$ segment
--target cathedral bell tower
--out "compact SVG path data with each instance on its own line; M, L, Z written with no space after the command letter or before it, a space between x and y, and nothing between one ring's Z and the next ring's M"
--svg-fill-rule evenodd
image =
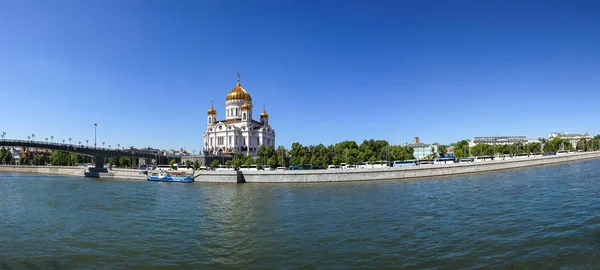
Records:
M268 125L269 121L269 116L264 105L263 106L263 110L261 114L260 115L260 120L263 125Z
M214 125L216 121L216 115L217 113L215 109L214 108L213 103L211 100L211 105L207 113L207 125L210 126Z
M247 100L242 106L241 108L242 116L241 118L243 123L250 123L252 120L252 105Z

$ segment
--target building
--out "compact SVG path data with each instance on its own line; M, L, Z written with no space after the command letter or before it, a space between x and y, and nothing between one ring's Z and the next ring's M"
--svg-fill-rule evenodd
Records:
M269 116L263 106L263 112L259 115L260 121L253 120L253 106L251 96L241 85L238 73L238 81L234 88L226 95L225 110L225 120L217 120L217 112L212 103L207 113L207 128L204 134L203 154L208 156L213 155L220 155L238 153L250 156L256 156L256 153L260 146L264 145L269 146L275 146L275 131L271 126L269 120Z
M472 147L479 144L498 145L505 145L517 143L527 143L528 141L527 137L525 136L492 136L488 137L474 137L474 138L469 144L470 147Z
M439 144L435 143L431 144L420 143L418 137L415 137L413 143L406 146L413 148L413 156L417 159L423 159L434 154L438 152L438 148Z
M585 134L572 134L556 132L553 132L549 134L548 139L549 141L555 139L553 138L558 138L563 139L568 141L572 144L573 148L576 148L578 142L583 139L587 140L592 139L587 131Z

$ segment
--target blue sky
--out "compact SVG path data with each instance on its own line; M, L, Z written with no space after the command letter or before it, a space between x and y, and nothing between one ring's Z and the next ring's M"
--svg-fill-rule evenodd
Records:
M205 1L93 0L89 1L1 1L0 6L0 91L5 115L0 118L0 132L5 131L10 138L24 138L33 133L40 139L54 135L56 140L71 138L75 141L93 140L94 122L98 123L98 142L114 145L200 150L210 100L214 100L219 118L224 118L225 96L236 84L236 73L241 73L242 84L252 95L256 111L265 103L277 135L276 144L288 147L296 141L306 144L329 144L345 140L384 139L394 144L409 142L418 135L422 142L448 143L475 136L506 135L546 136L552 131L599 134L600 75L600 1L391 1Z

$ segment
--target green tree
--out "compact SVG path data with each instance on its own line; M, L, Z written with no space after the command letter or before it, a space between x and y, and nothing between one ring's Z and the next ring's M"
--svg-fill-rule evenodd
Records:
M198 161L199 160L195 160L193 164L193 166L195 170L199 170L200 169L200 165Z
M213 160L211 164L211 168L213 169L217 168L220 164L219 160L215 159L216 160Z
M530 143L532 144L528 144L527 146L529 153L538 153L542 152L541 145L540 143Z
M232 167L234 165L232 160L228 160L225 162L225 166L230 167Z
M374 165L377 160L375 156L371 156L371 158L369 158L369 162L368 160L369 164L370 164L372 165L373 163Z
M447 153L446 148L448 147L444 145L438 145L437 152L438 156L440 157L444 157Z
M247 156L249 157L245 158L244 163L244 165L248 166L248 167L253 164L253 161L252 157Z
M173 170L177 170L176 169L175 165L176 163L175 159L173 159L169 161L170 168Z
M26 156L21 156L19 160L19 165L28 165L28 161Z
M0 150L0 163L5 164L7 164L4 162L5 158L6 154L7 156L7 149L4 147L3 146Z
M269 158L267 164L268 162L268 165L272 168L270 169L274 169L279 166L278 160L276 156L273 156Z
M193 163L189 160L186 160L185 165L186 163L186 169L188 169L189 170L192 166Z
M455 157L460 158L466 158L470 156L469 146L469 142L467 140L464 140L460 141L456 144L454 152L455 152Z

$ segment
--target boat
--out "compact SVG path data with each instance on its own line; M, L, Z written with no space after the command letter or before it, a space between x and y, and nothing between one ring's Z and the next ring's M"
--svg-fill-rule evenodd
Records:
M188 183L195 182L193 178L189 176L178 176L170 175L169 173L165 172L161 172L157 173L153 173L152 175L148 175L147 178L148 181L167 182L179 182Z

